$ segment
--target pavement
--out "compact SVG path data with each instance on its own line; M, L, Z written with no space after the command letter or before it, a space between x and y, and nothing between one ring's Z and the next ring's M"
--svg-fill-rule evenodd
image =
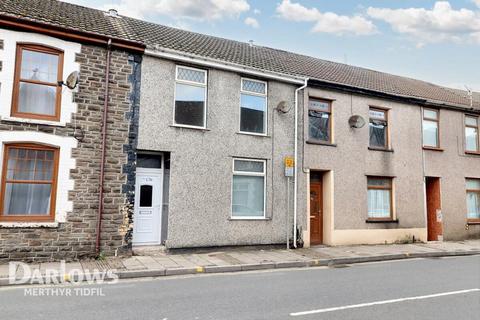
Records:
M60 319L81 320L85 319L120 320L140 319L145 320L218 320L261 320L265 319L286 320L331 320L335 319L350 320L382 320L386 319L413 320L449 320L454 319L477 320L480 312L480 255L413 259L324 267L263 270L237 273L209 274L121 280L116 283L96 285L74 285L7 287L0 288L0 307L2 319ZM58 290L74 289L79 292L71 295L63 294Z
M179 253L169 253L159 248L135 248L134 256L123 258L108 258L104 260L89 260L63 264L59 262L31 264L26 268L20 264L15 266L15 278L20 279L26 274L30 274L30 278L36 278L36 281L28 281L28 283L46 283L57 278L57 282L78 281L89 276L101 274L106 280L117 277L121 279L132 278L168 276L191 274L233 272L259 270L289 268L328 266L367 262L417 258L473 255L480 254L480 240L467 240L455 242L436 242L405 244L374 245L338 246L333 247L323 246L292 250L282 249L267 249L261 250L253 248L233 249L218 249L218 251L195 251ZM19 284L11 281L9 265L0 265L0 286ZM57 270L57 274L51 273L52 269Z

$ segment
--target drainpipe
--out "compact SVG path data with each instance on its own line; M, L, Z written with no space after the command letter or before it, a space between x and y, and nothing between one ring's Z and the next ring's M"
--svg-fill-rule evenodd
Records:
M298 179L298 167L297 163L298 155L298 95L299 91L305 89L308 83L308 78L304 78L304 84L300 87L295 90L295 101L294 120L295 124L294 133L294 176L294 217L293 226L294 224L293 244L294 248L297 248L297 219L298 185L297 181Z
M109 93L109 80L111 57L111 45L112 41L109 38L107 45L106 63L105 80L104 105L103 112L102 127L101 158L100 167L99 190L99 202L97 218L96 250L96 254L98 255L100 251L101 223L104 205L103 197L104 181L105 160L106 154L106 144L107 122L108 107Z

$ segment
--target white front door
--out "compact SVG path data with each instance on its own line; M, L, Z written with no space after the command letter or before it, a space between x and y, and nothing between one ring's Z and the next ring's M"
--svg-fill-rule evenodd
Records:
M136 186L134 210L133 231L133 245L155 245L161 243L161 227L163 180L163 169L151 169L137 168L136 179Z

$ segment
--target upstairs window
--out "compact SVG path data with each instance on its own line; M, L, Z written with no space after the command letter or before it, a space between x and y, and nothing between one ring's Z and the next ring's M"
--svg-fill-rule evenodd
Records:
M467 152L473 152L475 153L480 152L479 127L479 119L478 117L470 116L465 116L465 147Z
M57 182L58 160L58 149L41 145L27 144L13 144L5 146L0 199L0 220L5 221L50 221L54 220L56 186Z
M439 139L439 111L432 109L423 109L423 144L425 147L440 148Z
M370 108L369 113L369 133L370 137L369 146L373 148L386 149L388 148L388 122L387 111L385 110L374 108Z
M331 141L331 117L332 110L331 105L331 101L310 98L308 107L309 127L309 141L325 142L330 143Z
M392 178L372 177L368 177L368 218L373 220L376 219L393 219L392 200Z
M470 221L480 222L480 179L466 179L467 199L467 219Z
M177 66L176 71L175 97L174 116L174 124L176 125L197 128L206 128L206 111L207 89L207 72L203 70L180 66Z
M63 51L41 46L28 44L19 44L17 47L13 94L12 99L12 116L27 118L59 121L60 117L61 93L61 86L57 83L62 80L63 66Z
M257 160L233 159L233 166L232 199L232 218L264 218L265 216L266 176L265 166L266 162L265 160Z
M240 132L264 135L267 134L267 83L262 81L247 79L241 79L241 99L240 122Z

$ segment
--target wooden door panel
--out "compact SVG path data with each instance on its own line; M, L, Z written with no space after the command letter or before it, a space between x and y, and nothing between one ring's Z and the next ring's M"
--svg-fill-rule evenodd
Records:
M427 241L437 241L442 239L443 232L443 228L441 207L440 178L427 178L426 183L427 212Z
M318 183L310 185L310 242L313 244L321 244L323 241L323 214L322 210L323 208L322 189L322 185Z

